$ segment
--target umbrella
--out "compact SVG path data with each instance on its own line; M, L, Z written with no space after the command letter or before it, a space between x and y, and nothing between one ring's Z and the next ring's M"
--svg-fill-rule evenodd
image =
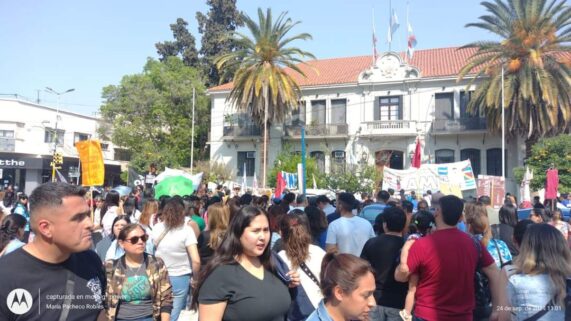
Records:
M162 196L171 196L180 195L178 196L190 195L193 193L194 189L192 180L187 178L183 176L173 176L165 178L160 182L154 187L155 192L155 198L158 199Z
M122 196L129 195L132 190L132 188L127 186L121 185L119 186L117 186L112 189L113 190L119 193L121 197Z

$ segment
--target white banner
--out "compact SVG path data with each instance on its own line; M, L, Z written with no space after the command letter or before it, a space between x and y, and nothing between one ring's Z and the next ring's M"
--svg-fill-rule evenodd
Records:
M439 191L448 194L461 195L461 191L476 189L476 183L469 159L464 161L444 164L424 164L419 168L413 168L405 170L398 170L387 168L384 169L383 180L383 190L391 188L398 192L402 189L408 192L412 191L423 193L430 189L432 192Z

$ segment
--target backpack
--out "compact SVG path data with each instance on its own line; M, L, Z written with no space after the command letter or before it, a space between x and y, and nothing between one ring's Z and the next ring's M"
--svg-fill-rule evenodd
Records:
M484 318L488 318L491 314L492 310L491 301L491 294L489 286L489 281L485 274L482 271L481 261L482 257L482 252L481 245L480 241L476 238L472 237L478 252L478 261L474 277L475 301L475 307L473 312L473 316L474 320L478 320Z

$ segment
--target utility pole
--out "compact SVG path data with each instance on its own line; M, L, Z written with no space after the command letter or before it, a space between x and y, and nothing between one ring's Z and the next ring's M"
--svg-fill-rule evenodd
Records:
M58 124L60 116L59 117L60 103L60 97L65 94L71 92L75 90L74 88L69 89L63 92L57 92L50 87L46 87L46 91L53 94L57 95L57 102L56 115L55 128L53 138L54 142L53 149L53 158L51 163L52 169L52 182L56 182L55 172L56 174L56 169L60 169L57 166L63 164L63 155L57 153L58 133Z
M190 170L191 176L193 173L193 165L194 145L194 139L195 133L194 129L195 123L195 89L193 86L192 106L192 117L191 136L192 134L191 141L191 153L190 158L191 156L190 165Z

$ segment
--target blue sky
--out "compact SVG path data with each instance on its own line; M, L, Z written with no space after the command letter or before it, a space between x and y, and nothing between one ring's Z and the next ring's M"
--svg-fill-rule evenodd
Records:
M101 89L108 84L119 84L122 76L140 72L148 57L157 57L154 43L173 39L169 26L180 16L189 22L189 29L197 39L197 48L201 45L195 17L196 11L207 12L206 0L167 0L163 1L135 0L3 0L0 4L0 94L17 94L35 100L39 92L42 104L54 106L57 98L42 89L49 86L59 92L75 87L75 91L62 96L62 108L80 113L91 114L97 111L101 103ZM303 22L293 32L309 32L313 37L312 41L295 43L295 45L313 53L318 58L353 56L371 54L371 38L374 7L378 52L387 51L386 39L389 16L389 2L365 0L238 0L238 8L251 16L256 15L257 7L271 7L275 14L288 10L290 18ZM477 40L493 39L492 35L482 30L464 27L465 23L474 22L485 12L479 0L410 0L409 19L418 40L417 49L458 46ZM392 5L398 15L400 27L394 37L392 50L402 51L406 49L406 0L393 0Z

